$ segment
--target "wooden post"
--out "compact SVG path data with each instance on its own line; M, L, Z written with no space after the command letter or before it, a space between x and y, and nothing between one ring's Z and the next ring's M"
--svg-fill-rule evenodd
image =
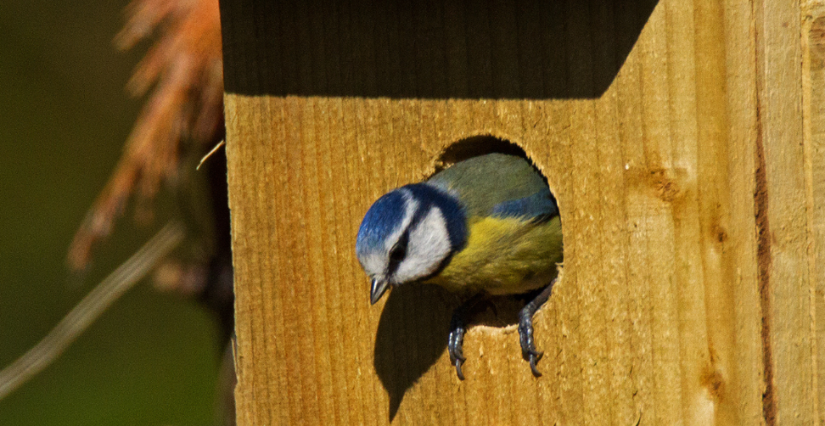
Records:
M240 425L341 424L551 425L556 424L672 425L825 424L825 246L825 8L821 1L755 0L568 1L496 0L423 2L234 0L221 2L225 60L228 173L236 279L237 409ZM483 152L485 135L517 143L546 175L560 205L565 237L563 277L535 320L544 376L536 380L521 357L514 324L473 326L465 340L465 382L457 380L445 349L452 298L432 288L418 287L393 291L385 302L369 306L368 283L353 253L358 223L371 203L386 190L427 177L450 145L471 138L462 147Z

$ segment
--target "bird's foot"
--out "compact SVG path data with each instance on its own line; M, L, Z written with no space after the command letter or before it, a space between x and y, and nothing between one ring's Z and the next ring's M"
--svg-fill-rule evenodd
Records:
M448 344L448 350L450 357L451 363L455 366L457 375L460 380L464 380L463 372L461 368L466 359L463 354L463 339L466 332L467 317L470 311L477 306L479 301L483 299L482 295L477 295L472 297L459 306L454 312L451 320Z
M537 363L542 357L544 353L537 350L534 342L533 334L532 315L524 315L524 309L520 317L518 330L519 332L522 355L525 360L529 361L531 370L535 377L539 377L542 375L538 370L536 366Z
M466 327L463 320L456 315L454 315L451 324L448 345L448 349L451 362L455 367L457 375L461 381L465 379L461 368L466 359L463 355L463 337L466 331Z
M532 319L535 313L549 298L556 280L554 279L551 283L540 292L534 299L527 303L523 309L519 312L519 324L518 328L523 358L529 362L532 373L536 378L542 375L538 370L536 364L543 357L543 352L538 351L536 348L533 335L533 326Z

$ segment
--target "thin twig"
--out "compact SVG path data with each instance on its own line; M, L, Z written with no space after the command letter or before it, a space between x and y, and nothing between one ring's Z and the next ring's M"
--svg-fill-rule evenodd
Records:
M195 170L199 170L200 168L208 158L212 156L218 149L225 145L225 140L221 140L215 147L213 147L204 157L203 156Z
M159 260L165 256L184 239L184 226L177 222L170 222L133 255L100 283L86 296L39 342L22 356L0 371L0 400L1 400L48 366L114 302L150 272Z

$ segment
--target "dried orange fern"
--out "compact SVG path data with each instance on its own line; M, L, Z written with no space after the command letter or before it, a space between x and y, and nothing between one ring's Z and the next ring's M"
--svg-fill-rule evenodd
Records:
M125 151L110 180L90 210L71 244L68 260L71 268L82 269L88 264L94 244L109 235L117 219L122 216L126 205L133 196L144 213L150 210L149 206L164 183L174 184L183 154L192 150L203 152L222 137L224 131L223 116L223 84L221 40L218 0L134 0L127 10L127 23L114 42L120 50L126 50L157 32L157 40L136 69L126 88L134 96L142 96L152 90L126 143Z

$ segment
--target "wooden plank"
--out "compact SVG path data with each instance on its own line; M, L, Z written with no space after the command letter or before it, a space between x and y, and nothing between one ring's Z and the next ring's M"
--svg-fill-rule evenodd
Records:
M239 385L236 390L239 424L576 424L709 425L811 423L822 415L821 340L815 338L823 311L820 259L822 186L820 178L818 84L825 81L816 55L816 8L773 1L708 0L647 2L431 1L414 7L390 2L353 1L327 10L283 1L240 0L221 4L225 31L229 179L236 275ZM564 274L547 305L536 316L536 344L545 351L540 379L533 378L521 357L514 323L488 312L465 336L465 382L457 380L445 349L447 324L456 299L439 289L413 286L397 289L375 307L368 304L368 285L352 250L359 222L371 203L387 190L432 174L442 153L455 142L486 135L517 143L546 175L560 205L565 235Z
M701 1L696 3L696 83L697 128L696 163L698 214L695 218L702 251L696 263L690 266L691 272L703 274L704 291L693 296L703 298L700 310L705 316L705 329L702 333L706 341L694 364L690 376L700 379L691 393L693 406L687 409L686 415L691 415L696 423L741 424L738 404L730 403L738 400L728 383L732 381L731 372L736 364L736 322L734 312L729 308L736 305L735 287L730 285L734 277L733 262L740 246L729 247L729 230L732 226L731 198L732 190L753 193L751 182L744 182L744 187L730 188L730 142L728 107L726 102L728 82L725 39L726 25L723 2ZM742 378L753 380L759 376ZM748 267L753 268L755 263L748 263ZM756 281L750 281L749 285L754 286ZM746 226L752 222L743 221Z
M630 326L629 339L620 349L626 351L628 347L633 347L631 364L625 372L632 380L632 415L638 419L644 418L647 424L655 423L655 416L653 358L653 342L651 338L651 325L649 304L651 287L646 284L647 264L647 248L645 230L645 212L639 207L643 206L634 195L645 160L644 145L644 134L638 130L642 128L644 110L641 97L637 94L642 86L641 71L641 55L632 54L628 57L615 83L618 94L618 107L621 112L619 123L624 180L622 194L625 208L619 220L623 223L628 255L624 267L626 276L622 285L628 290L617 300L625 302L623 308L628 311L628 321ZM638 17L631 15L620 20L620 29L630 25Z
M727 136L729 143L727 150L728 174L722 178L727 179L730 215L725 252L727 265L721 285L733 287L734 307L722 307L734 315L735 326L731 352L725 353L719 358L724 369L715 368L709 371L720 371L725 379L724 397L716 399L734 408L740 424L759 424L763 422L764 364L762 354L762 314L759 289L758 245L755 218L757 211L755 205L757 145L758 133L756 99L756 64L755 29L753 25L753 4L732 0L724 3L725 33L726 92L728 96L725 101L728 124Z
M813 351L811 283L809 279L807 198L802 111L802 92L801 13L799 2L765 0L757 3L756 11L759 121L761 128L760 149L764 166L764 190L767 195L760 200L763 239L759 243L767 253L764 260L770 262L766 274L762 273L763 307L767 328L762 337L767 340L766 371L768 386L766 393L765 414L768 424L812 424L816 417L813 388L814 366Z
M722 17L712 10L716 2L697 1L693 3L669 3L668 53L667 62L671 111L670 124L672 131L672 170L662 177L671 180L668 198L673 200L673 220L676 257L674 264L679 308L678 328L683 341L680 349L682 406L680 416L684 416L688 424L714 424L713 400L708 397L704 382L693 379L702 376L710 363L709 349L711 342L707 325L709 309L706 296L715 286L703 260L703 252L694 250L697 246L707 250L703 235L705 219L703 208L708 204L716 205L718 197L708 191L717 181L718 158L707 153L726 141L717 132L718 123L703 121L717 114L725 115L724 103L718 103L725 93L714 87L725 81L717 74L720 68L725 69L720 53L718 33L724 28L721 22ZM730 330L727 323L723 330Z
M812 305L812 331L815 342L813 349L814 373L813 380L816 420L821 424L825 424L825 346L825 275L825 226L825 156L825 112L823 108L825 89L825 2L819 0L801 1L802 33L802 64L803 128L805 144L805 168L807 192L807 216L809 240L808 263Z

